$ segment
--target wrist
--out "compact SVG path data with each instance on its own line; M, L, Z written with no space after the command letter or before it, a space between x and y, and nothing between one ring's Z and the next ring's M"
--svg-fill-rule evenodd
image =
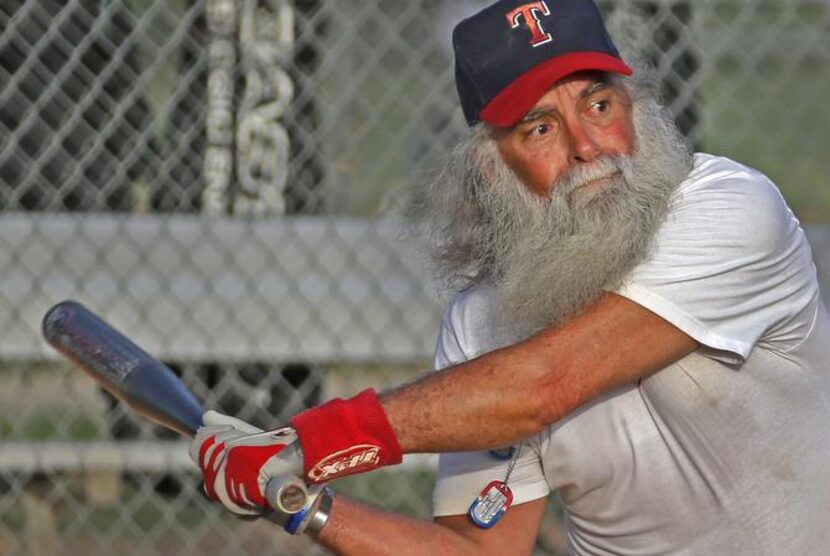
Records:
M308 482L314 484L326 482L349 475L370 471L382 466L400 463L402 459L401 447L375 391L369 389L348 400L334 399L320 406L303 412L292 419L291 424L296 431L303 455L303 471Z

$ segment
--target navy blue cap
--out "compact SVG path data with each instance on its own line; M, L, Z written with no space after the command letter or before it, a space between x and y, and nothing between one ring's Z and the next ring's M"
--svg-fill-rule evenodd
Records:
M500 128L515 125L557 81L578 71L593 70L631 75L632 71L623 61L608 34L598 7L592 0L501 0L457 24L452 35L456 64L456 85L466 120L471 126L482 120Z

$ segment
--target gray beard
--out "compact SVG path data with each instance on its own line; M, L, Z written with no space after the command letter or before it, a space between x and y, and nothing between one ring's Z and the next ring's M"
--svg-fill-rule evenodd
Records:
M450 291L485 281L494 291L490 321L494 326L494 346L514 343L581 310L606 291L617 290L636 265L647 258L657 230L668 212L670 199L692 168L692 156L672 121L648 88L636 87L630 90L637 143L635 152L629 156L604 157L588 164L582 164L552 184L548 198L542 198L529 191L503 162L486 127L479 126L467 140L459 144L433 178L409 190L404 213L412 233L426 247L434 269ZM578 189L581 184L619 172L619 176L593 188Z
M690 156L687 148L656 102L642 101L634 106L637 147L632 155L607 156L574 168L552 185L548 198L542 198L530 192L504 164L497 152L491 162L489 194L480 195L482 216L489 225L490 272L488 278L496 292L491 317L497 344L505 344L521 340L544 328L561 322L598 299L603 292L617 290L636 266L648 257L657 230L667 214L671 197L690 170ZM617 173L616 177L593 187L578 189L586 183Z

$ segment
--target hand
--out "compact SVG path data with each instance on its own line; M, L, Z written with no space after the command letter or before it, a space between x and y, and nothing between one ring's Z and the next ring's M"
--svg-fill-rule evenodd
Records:
M209 410L203 417L204 424L191 444L190 457L200 466L205 478L205 491L212 499L220 501L233 512L242 515L252 515L260 513L269 506L264 495L269 477L302 477L306 483L319 484L352 474L370 471L382 466L400 463L402 456L401 447L374 390L367 390L348 400L334 399L318 407L304 411L291 419L291 427L265 432L240 420Z
M212 499L220 501L224 506L237 515L248 516L258 515L270 507L265 497L265 490L270 478L291 475L302 475L302 457L293 429L285 428L265 432L238 419L209 410L203 417L204 427L200 428L190 447L191 458L198 464L204 476L205 493Z

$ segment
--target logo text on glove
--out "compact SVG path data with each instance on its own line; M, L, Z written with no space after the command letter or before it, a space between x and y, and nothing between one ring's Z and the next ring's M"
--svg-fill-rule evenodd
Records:
M355 472L358 468L378 466L380 447L375 445L361 444L334 453L321 460L309 470L308 477L315 482L325 481L334 477Z

